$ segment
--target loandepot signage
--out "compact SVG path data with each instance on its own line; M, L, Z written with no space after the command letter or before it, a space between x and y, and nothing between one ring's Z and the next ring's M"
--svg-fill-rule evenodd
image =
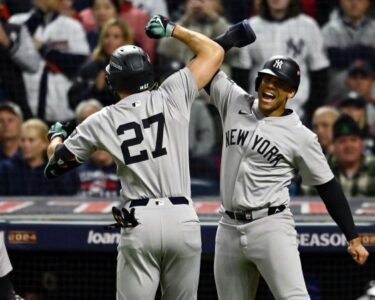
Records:
M304 247L338 247L347 246L347 242L344 234L338 233L301 233L297 235L299 246Z
M98 232L93 231L95 230L90 230L88 234L87 242L88 244L101 245L116 245L119 243L121 234L119 233Z

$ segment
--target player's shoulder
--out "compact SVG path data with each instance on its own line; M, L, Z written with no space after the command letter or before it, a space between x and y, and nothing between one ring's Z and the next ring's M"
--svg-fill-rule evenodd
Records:
M306 144L308 144L317 139L317 135L310 129L303 124L301 120L299 120L299 121L294 128L296 132L296 136L298 136L301 143Z

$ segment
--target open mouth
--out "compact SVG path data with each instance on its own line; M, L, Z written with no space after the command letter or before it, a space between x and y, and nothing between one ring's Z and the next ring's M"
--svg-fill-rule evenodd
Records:
M265 102L270 102L274 100L276 97L273 93L269 92L263 92L262 95L262 100L267 101Z

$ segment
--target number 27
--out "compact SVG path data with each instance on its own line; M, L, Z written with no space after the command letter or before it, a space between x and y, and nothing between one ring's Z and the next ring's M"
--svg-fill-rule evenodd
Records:
M141 126L138 122L130 122L125 124L120 125L117 129L117 136L123 135L126 131L133 130L135 134L135 138L128 139L122 142L121 147L125 164L127 165L147 160L149 159L149 157L146 150L142 150L136 155L130 155L129 147L140 144L144 139ZM157 123L157 132L155 149L151 152L153 159L167 154L166 148L163 148L163 139L165 120L163 113L159 113L148 118L142 120L142 124L144 129L150 128L152 123Z

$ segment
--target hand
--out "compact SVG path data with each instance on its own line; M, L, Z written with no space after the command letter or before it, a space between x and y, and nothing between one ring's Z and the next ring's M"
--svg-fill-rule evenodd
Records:
M348 252L352 257L357 264L362 265L365 263L369 255L369 254L365 247L362 245L360 237L356 237L358 238L352 239L353 240L349 241Z
M163 16L159 15L154 15L149 21L145 28L145 31L148 37L158 39L164 37L171 37L176 24L172 22L167 18Z
M59 122L57 122L51 126L48 132L48 138L50 141L54 138L58 136L63 137L61 138L65 139L72 133L76 126L74 122L67 122L63 124Z

